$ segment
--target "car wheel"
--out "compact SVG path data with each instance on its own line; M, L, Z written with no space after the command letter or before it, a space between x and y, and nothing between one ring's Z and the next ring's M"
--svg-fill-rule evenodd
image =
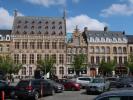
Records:
M73 91L75 91L75 88L73 87L70 89Z
M39 96L39 94L36 90L34 97L34 100L38 100Z

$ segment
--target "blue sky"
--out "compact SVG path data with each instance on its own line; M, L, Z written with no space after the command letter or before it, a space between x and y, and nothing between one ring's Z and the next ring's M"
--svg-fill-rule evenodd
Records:
M10 29L11 29L13 20L13 13L14 9L17 9L19 11L19 15L22 16L45 16L62 17L63 15L63 10L65 6L67 13L67 32L72 32L74 29L77 24L78 26L81 31L85 28L83 27L88 27L89 30L103 30L104 25L109 27L109 30L116 31L125 31L127 35L128 34L133 34L133 27L132 29L133 23L133 0L0 0L0 29L5 29L3 28Z

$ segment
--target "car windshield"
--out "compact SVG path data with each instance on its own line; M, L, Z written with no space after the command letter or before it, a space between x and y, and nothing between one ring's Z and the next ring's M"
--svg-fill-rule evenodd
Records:
M93 78L92 83L104 83L104 79L94 79Z

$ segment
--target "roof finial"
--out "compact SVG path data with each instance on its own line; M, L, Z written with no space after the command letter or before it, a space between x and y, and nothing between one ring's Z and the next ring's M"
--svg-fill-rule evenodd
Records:
M66 19L66 7L64 7L63 16L64 19Z
M17 17L18 13L17 9L15 9L14 12L14 17Z

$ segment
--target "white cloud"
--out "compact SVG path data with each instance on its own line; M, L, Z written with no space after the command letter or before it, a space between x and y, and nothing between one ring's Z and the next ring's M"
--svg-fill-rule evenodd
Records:
M90 18L89 16L85 15L78 15L80 16L72 17L68 18L67 21L67 32L73 32L77 24L80 30L81 29L82 32L84 28L84 27L88 27L89 30L103 30L103 29L106 24L103 22L101 22L96 19Z
M11 29L13 22L13 16L11 16L7 10L1 7L0 10L0 28L3 29Z
M100 15L104 17L107 17L113 15L119 15L128 16L133 15L133 0L128 0L128 2L127 3L117 4L112 4L109 8L102 10L101 14Z
M1 7L0 8L0 29L11 29L12 28L14 16L13 18L12 14L11 16L7 10ZM23 14L18 12L18 16L23 16Z
M66 1L67 0L24 0L33 4L42 5L46 7L48 7L52 5L65 5Z
M81 0L72 0L72 2L77 3Z

